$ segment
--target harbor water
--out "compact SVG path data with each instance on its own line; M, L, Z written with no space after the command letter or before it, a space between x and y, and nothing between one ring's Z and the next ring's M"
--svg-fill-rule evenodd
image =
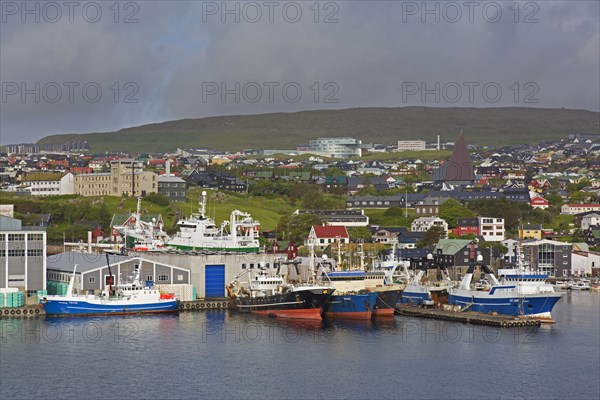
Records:
M503 329L397 316L392 319L374 322L353 321L311 322L286 321L224 311L189 312L178 315L92 318L51 318L5 319L0 321L0 399L39 398L136 399L247 398L280 399L406 399L431 398L456 399L516 398L537 399L560 398L591 399L600 397L600 293L575 292L566 294L552 311L557 324L535 328Z

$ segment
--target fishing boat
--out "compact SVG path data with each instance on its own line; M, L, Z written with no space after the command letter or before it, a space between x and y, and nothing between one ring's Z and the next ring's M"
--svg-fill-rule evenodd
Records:
M174 298L173 294L162 294L156 289L148 286L140 281L140 266L135 264L132 282L113 285L112 274L109 267L108 287L99 295L79 295L73 293L77 265L75 265L65 296L45 296L40 303L48 316L92 316L148 314L163 313L176 313L179 309L179 300Z
M168 235L164 231L162 224L158 224L154 217L151 222L143 221L141 215L141 198L138 197L136 211L131 214L127 221L133 222L130 224L125 224L121 226L112 226L113 230L123 236L125 247L136 251L162 251L166 250L165 245L165 241L169 239Z
M304 284L296 285L288 283L280 273L279 267L275 274L269 272L264 263L260 263L256 274L252 276L247 285L240 284L239 278L250 270L245 271L235 277L231 284L227 286L227 290L238 311L243 312L249 312L272 317L317 320L321 320L324 306L334 292L334 287L312 284Z
M449 304L460 306L463 310L485 313L494 313L515 316L528 316L537 318L544 322L554 322L550 313L555 305L564 294L555 292L553 285L546 283L548 275L520 267L504 269L499 269L500 282L491 269L483 263L483 256L477 255L477 262L470 266L457 289L451 289L449 295ZM470 287L476 265L480 267L492 285L490 291L480 291Z
M338 318L357 319L370 319L373 315L373 311L378 298L378 292L367 291L365 282L367 278L367 274L365 271L351 270L349 271L335 271L325 272L321 277L324 281L328 281L336 289L336 294L331 297L325 305L324 312L324 317L334 319ZM381 280L383 283L383 275L380 275ZM373 277L369 275L369 280Z
M333 267L333 263L328 261L327 255L323 255L322 261L320 262L317 275L322 282L326 282L334 287L336 292L324 306L324 318L335 319L349 319L368 320L379 313L375 312L379 300L381 309L389 309L393 316L393 308L396 303L390 304L391 299L384 301L381 291L383 290L386 273L382 271L365 271L362 243L359 247L359 255L360 264L357 268L348 270L337 270ZM338 243L338 257L337 266L341 265L341 247ZM312 252L312 246L308 246L311 250L311 260L313 259Z
M391 252L382 260L378 263L374 264L372 270L375 272L384 272L384 279L382 285L374 285L376 286L367 285L366 289L378 292L377 300L373 312L374 318L383 317L394 317L395 308L410 277L408 270L408 261L402 261L397 258L396 246L398 242L393 242Z
M228 251L237 252L258 253L260 249L258 238L260 223L252 218L250 214L237 210L233 210L230 215L230 219L217 226L214 220L206 215L207 193L203 190L199 210L199 212L177 222L179 230L172 238L166 241L166 246L173 249L186 250Z
M433 255L428 253L427 258L428 261L418 273L412 277L406 285L401 296L401 303L416 305L432 306L438 303L445 303L450 289L454 288L454 283L449 279L449 275L446 270L441 281L429 282L422 282L429 265L433 264ZM408 268L404 265L405 275L409 274Z

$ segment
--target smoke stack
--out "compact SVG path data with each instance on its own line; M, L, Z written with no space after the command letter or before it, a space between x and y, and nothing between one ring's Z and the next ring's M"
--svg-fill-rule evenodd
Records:
M437 150L440 150L440 135L437 135Z
M170 159L167 159L165 165L165 176L168 177L170 176Z

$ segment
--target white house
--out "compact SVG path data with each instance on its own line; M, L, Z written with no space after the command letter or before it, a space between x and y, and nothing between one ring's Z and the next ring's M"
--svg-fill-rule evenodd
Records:
M586 212L595 211L600 211L600 204L597 203L593 204L564 204L561 208L561 213L563 214L574 215Z
M504 219L502 218L478 217L479 230L481 235L485 241L492 241L496 242L505 240L505 236Z
M43 196L60 195L75 194L74 175L70 172L31 172L24 175L19 186L17 187L17 191L24 192L31 192L31 196Z
M587 230L591 226L593 226L600 225L600 212L595 212L584 216L581 220L581 229L583 230Z
M349 236L345 226L322 226L316 225L311 228L308 238L305 242L307 246L311 241L314 245L316 250L324 250L329 245L333 243L338 243L342 244L349 243Z
M577 252L573 251L571 255L571 276L592 276L592 269L596 269L600 268L600 253L596 252Z
M411 227L411 231L416 232L426 232L433 226L441 226L447 234L448 230L448 225L445 220L434 216L428 217L421 217L417 218L412 222Z

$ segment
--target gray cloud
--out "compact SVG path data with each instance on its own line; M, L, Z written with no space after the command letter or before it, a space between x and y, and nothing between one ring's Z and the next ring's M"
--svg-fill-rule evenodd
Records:
M20 16L2 14L0 42L0 78L3 84L26 82L30 88L35 84L78 82L73 103L68 101L66 87L60 102L51 103L43 96L38 104L29 94L23 104L19 94L8 96L0 105L0 143L33 141L48 134L115 130L123 127L171 119L233 114L328 108L419 105L438 106L522 106L578 108L598 110L600 106L600 38L600 14L598 2L521 2L517 16L512 2L495 2L502 11L502 17L495 23L485 21L480 10L489 3L481 2L471 23L463 2L455 2L464 14L454 23L443 20L455 17L450 7L437 24L431 14L424 23L420 16L403 14L414 5L421 9L423 2L356 2L321 2L317 24L311 2L297 2L303 14L296 24L286 21L281 11L286 2L280 3L270 24L264 2L258 2L264 18L256 23L247 22L255 14L241 15L237 24L231 14L223 24L219 15L203 15L203 7L221 6L222 2L138 2L137 23L126 24L121 21L130 11L122 2L118 24L104 2L102 19L96 23L88 23L76 13L74 23L64 18L55 23L20 22ZM436 103L433 93L422 99L420 93L403 96L403 89L412 82L434 88L436 83L447 89ZM238 81L242 90L239 103L229 93L222 102L220 94L203 96L203 89L214 88L210 82L223 83L231 90ZM102 96L96 104L86 100L79 89L91 81L102 88ZM481 87L492 82L503 90L496 104L485 99ZM297 103L285 98L281 88L287 83L295 83L303 90ZM466 82L477 82L473 102L469 101ZM267 82L276 82L273 100L269 99ZM323 18L333 11L338 23L324 23ZM449 101L456 97L455 83L464 91L456 103ZM135 89L139 90L131 98L140 102L127 104L125 97ZM428 7L447 7L447 2L429 2ZM256 83L262 90L262 96L254 103L250 101L256 98ZM525 23L524 19L531 13L538 23ZM527 94L538 103L524 103ZM290 86L289 95L294 98L294 87ZM115 99L116 81L120 92ZM240 9L249 5L240 1Z

